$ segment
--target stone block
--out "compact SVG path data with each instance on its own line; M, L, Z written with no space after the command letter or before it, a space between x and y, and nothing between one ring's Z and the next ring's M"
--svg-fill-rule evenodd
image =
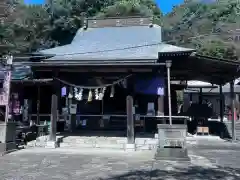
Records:
M28 142L27 143L27 147L35 147L36 145L36 140Z
M124 144L96 144L96 148L103 148L116 149L124 149Z
M186 125L175 125L159 124L158 127L158 139L159 139L158 143L158 147L157 151L155 155L156 160L181 160L188 161L189 159L186 147L186 143L187 127Z
M119 144L126 144L127 143L127 139L118 139L117 142Z
M160 148L169 147L169 146L174 147L172 146L178 147L185 148L186 144L186 140L187 126L185 125L172 125L162 124L158 124L158 138L159 142L158 143Z
M9 123L1 123L0 126L0 142L4 143L7 142L15 142L16 138L16 123L12 122L7 122Z
M84 143L86 143L84 142L88 140L79 138L71 141L68 142L74 142L75 141L77 143L81 143L79 144Z
M140 150L152 150L157 148L157 145L147 144L143 145L136 145L136 149L137 151Z
M46 148L54 149L58 147L58 145L56 141L47 141L45 147Z
M125 147L125 151L131 152L136 150L135 144L126 144Z
M65 143L60 143L60 147L71 147L71 144L67 143L63 142Z
M35 147L45 147L46 146L46 142L36 142L35 145Z
M84 144L85 143L81 144L75 144L69 143L69 147L78 148L95 148L98 146L96 144L92 144L88 143Z
M142 138L136 138L135 140L135 144L139 144L143 145L146 144L147 140L148 139Z
M158 144L158 140L156 139L151 139L147 141L147 144L157 145Z
M158 148L156 154L155 153L155 158L156 160L160 160L177 161L190 161L190 159L188 155L187 149L175 148Z
M3 155L7 153L8 152L10 152L17 149L16 144L15 142L11 142L7 143L0 143L0 155Z

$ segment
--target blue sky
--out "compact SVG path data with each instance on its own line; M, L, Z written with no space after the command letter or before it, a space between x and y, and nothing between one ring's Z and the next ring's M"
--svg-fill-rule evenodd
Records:
M160 8L163 13L165 14L171 11L172 7L175 5L177 5L183 2L185 0L156 0L156 2ZM23 0L26 2L24 3L31 4L41 4L45 1L43 0Z
M163 13L165 14L169 12L171 12L172 8L174 5L178 5L184 2L184 0L156 0L156 2L160 8Z

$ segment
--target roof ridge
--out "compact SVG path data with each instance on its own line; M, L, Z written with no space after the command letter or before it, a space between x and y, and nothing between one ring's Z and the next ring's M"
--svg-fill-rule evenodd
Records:
M90 28L94 28L111 27L120 27L137 26L148 26L152 24L153 20L153 18L151 17L125 17L127 18L119 17L120 18L115 17L113 18L98 18L86 19L85 29Z

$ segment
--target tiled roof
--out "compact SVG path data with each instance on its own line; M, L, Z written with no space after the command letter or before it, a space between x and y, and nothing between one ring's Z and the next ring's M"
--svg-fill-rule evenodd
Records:
M117 27L90 28L86 30L80 29L77 33L71 44L57 47L50 49L40 51L41 53L55 55L55 56L47 60L101 60L99 59L108 60L116 60L146 59L153 59L158 60L158 53L161 52L189 51L190 49L178 47L162 43L161 31L161 27L157 25L151 26L139 26Z

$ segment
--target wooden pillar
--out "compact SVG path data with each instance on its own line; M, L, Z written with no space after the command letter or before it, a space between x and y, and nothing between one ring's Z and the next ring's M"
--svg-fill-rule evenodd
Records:
M158 107L157 115L160 116L164 116L165 112L164 114L165 110L164 107L165 101L164 97L165 87L162 88L164 88L163 91L163 95L158 95L157 104L158 104L157 109ZM159 123L160 122L164 124L166 124L166 119L164 118L158 118L159 121L159 119L162 120L157 123Z
M135 124L133 111L134 95L134 86L133 77L129 77L131 78L127 79L128 96L126 98L126 104L127 120L127 143L130 144L134 144L135 142Z
M50 135L49 140L52 141L56 141L57 122L57 115L58 117L57 112L58 98L56 94L53 94L52 97L51 104L52 102L51 107L51 118L50 131Z
M164 95L158 95L158 101L157 99L158 105L158 116L164 116Z
M235 127L235 97L234 86L234 82L232 81L230 82L230 86L231 102L231 111L232 117L231 115L232 127L232 140L234 141L236 140Z
M172 65L172 61L168 60L167 62L166 60L167 75L167 85L168 89L167 87L168 91L168 103L169 119L169 124L172 125L172 112L171 97L171 80L170 69Z
M37 88L37 120L36 124L38 124L39 126L40 122L40 86L38 83Z
M55 143L56 139L57 127L58 109L58 96L60 88L59 86L59 82L54 78L53 82L52 91L53 92L51 100L51 116L50 131L50 135L49 139L50 141L54 141ZM57 77L57 72L56 73L55 71L54 76Z
M128 97L127 95L126 102L127 118L127 143L130 144L134 144L135 140L134 133L134 123L133 108L133 97L129 95Z
M202 99L203 95L202 88L200 88L199 99L199 104L202 104L202 101L203 97Z
M224 114L224 101L223 97L224 99L222 89L222 85L219 86L220 100L220 118L221 122L223 122Z

